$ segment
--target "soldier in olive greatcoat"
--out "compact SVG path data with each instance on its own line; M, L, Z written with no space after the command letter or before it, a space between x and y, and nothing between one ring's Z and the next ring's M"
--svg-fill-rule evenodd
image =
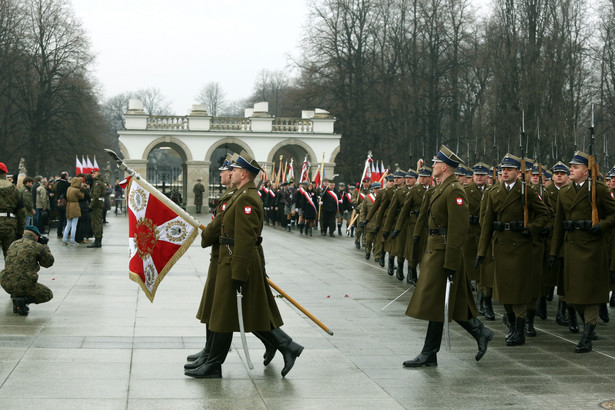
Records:
M91 200L90 204L91 214L91 226L95 240L93 244L86 246L89 248L98 248L102 246L103 224L103 216L105 193L105 183L100 171L98 168L94 168L91 172L93 177L92 186L90 192Z
M549 267L553 266L563 246L564 249L564 283L566 303L573 306L584 321L584 329L582 337L574 351L578 353L584 353L592 350L592 341L600 304L608 302L609 276L609 265L605 234L615 226L615 195L609 192L603 183L594 179L589 181L589 155L577 150L570 162L570 177L571 183L561 189L558 198L549 263ZM598 223L592 221L593 208L597 211ZM590 203L594 198L589 189L595 189L595 203ZM591 176L597 179L597 174Z
M459 324L474 337L478 345L478 351L474 359L480 360L486 352L488 343L495 336L476 316L477 314L469 283L463 271L463 246L467 240L468 223L469 217L467 201L464 190L453 174L456 167L462 162L459 157L443 145L434 160L433 175L441 180L441 184L428 191L432 194L423 201L420 213L427 215L427 245L415 291L406 312L408 316L429 321L423 349L417 357L403 363L404 367L437 366L437 353L440 347L444 323L445 293L448 281L452 281L448 303L449 310L448 316ZM426 233L417 225L414 236L421 236Z
M383 226L383 237L387 238L390 236L390 244L391 242L390 253L391 257L397 257L397 268L395 273L397 278L401 281L404 279L403 267L405 260L405 252L406 238L405 225L402 225L401 234L397 233L394 237L390 232L395 230L396 223L399 217L407 196L412 188L416 183L418 175L417 171L411 169L404 173L404 183L401 183L395 192L389 206L389 210Z

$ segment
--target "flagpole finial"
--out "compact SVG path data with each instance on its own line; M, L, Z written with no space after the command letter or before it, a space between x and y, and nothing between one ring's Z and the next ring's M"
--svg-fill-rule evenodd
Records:
M119 168L126 172L130 174L130 176L135 176L137 172L127 166L124 162L113 150L107 149L105 148L104 150L116 163Z

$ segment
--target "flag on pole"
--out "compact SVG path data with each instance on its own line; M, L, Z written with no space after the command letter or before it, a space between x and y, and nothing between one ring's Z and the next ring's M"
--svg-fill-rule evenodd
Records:
M84 173L85 174L90 173L90 169L88 168L87 163L83 155L82 156L81 160L82 168L82 173Z
M126 196L128 202L129 240L129 273L130 279L138 283L148 298L152 303L159 284L175 263L188 249L198 234L199 223L176 204L142 178L137 176L130 179Z
M373 161L370 166L371 170L371 181L379 181L380 179L380 174L377 161L374 163Z
M316 174L314 178L314 184L316 187L320 187L321 183L320 171L320 167L317 168Z
M300 181L299 182L307 181L308 179L308 167L307 154L302 165L300 177Z
M86 156L87 165L88 173L91 173L94 168L94 166L89 158L89 156Z
M291 157L291 161L288 165L288 168L286 176L286 182L290 182L291 178L292 179L294 180L294 176L293 161Z
M75 175L79 175L79 174L83 173L83 166L81 162L79 160L77 156L76 157L76 171Z
M372 158L371 151L370 151L365 162L363 173L360 179L361 183L366 177L371 178L371 170Z
M94 155L93 167L96 169L100 170L100 168L96 160L96 158Z

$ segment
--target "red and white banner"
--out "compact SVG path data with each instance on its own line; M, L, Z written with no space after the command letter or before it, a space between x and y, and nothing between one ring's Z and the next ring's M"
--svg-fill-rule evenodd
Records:
M302 165L300 177L300 181L299 182L307 181L308 179L308 165L307 156L306 156Z
M76 157L76 171L75 175L79 175L79 174L83 173L83 166L81 162L79 160L77 156Z
M130 178L126 197L128 201L129 233L129 275L131 279L139 284L149 300L153 302L156 291L161 281L174 264L187 250L198 234L199 223L177 205L146 181L139 177Z

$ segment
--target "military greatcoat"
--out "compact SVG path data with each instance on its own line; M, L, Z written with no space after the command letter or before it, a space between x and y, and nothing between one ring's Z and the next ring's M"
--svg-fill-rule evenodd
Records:
M236 292L233 280L243 281L243 313L245 332L266 331L282 326L283 322L265 274L262 251L260 247L263 218L263 207L254 182L248 182L236 191L227 203L221 217L220 236L230 244L220 243L219 256L209 324L209 329L215 332L230 332L239 331Z
M226 207L227 203L234 193L236 189L234 186L230 186L222 195L213 213L213 219L205 228L201 233L201 248L212 247L211 251L210 260L206 282L203 292L202 298L196 316L202 323L209 323L211 314L216 278L219 254L219 243L218 239L220 235L220 229L222 218L222 212Z
M90 205L91 213L91 226L94 237L98 239L102 238L103 232L103 216L105 192L105 186L104 179L100 173L96 178L93 179L92 186L90 191L91 199Z
M418 183L411 187L406 197L398 218L394 229L400 231L400 235L404 235L404 228L406 237L404 252L404 257L411 263L413 252L413 242L414 230L423 199L426 189ZM426 238L424 234L422 238Z
M468 221L468 210L467 199L463 187L452 174L439 185L430 191L431 196L423 201L420 213L427 215L427 228L432 231L439 230L446 233L429 234L426 248L421 265L421 272L412 298L406 311L406 315L423 320L444 322L444 302L447 278L445 269L455 271L449 302L449 320L465 321L477 315L469 283L463 271L463 246L467 239ZM423 235L422 228L419 232L415 229L415 236Z
M390 203L388 212L382 230L390 233L395 229L397 229L396 224L407 197L410 191L409 187L403 185L394 192L393 197ZM405 223L401 227L399 235L395 238L391 238L391 247L390 251L392 256L403 258L406 245L407 232Z
M465 187L466 194L468 199L469 215L469 220L468 239L464 247L464 267L468 280L480 280L480 270L474 268L474 264L476 257L481 228L479 222L481 200L483 195L483 189L479 188L474 181Z
M538 235L542 228L549 223L549 211L544 202L535 191L528 189L528 213L533 217L528 223L527 227L531 233L531 237L523 236L520 230L514 230L494 231L494 222L509 224L523 225L524 213L521 195L521 181L517 181L508 193L505 188L506 184L502 183L494 187L486 197L487 201L477 255L485 257L489 243L492 242L492 248L494 264L494 298L503 304L524 304L536 297L535 290L534 270L530 269L533 263L543 263L533 259L532 238Z
M599 224L602 230L601 234L593 234L586 230L574 229L570 231L564 231L564 221L586 221L591 220L591 205L588 200L588 180L577 191L574 182L560 189L558 199L551 250L551 255L557 256L562 246L564 250L564 282L566 302L570 304L598 304L608 302L609 279L608 254L605 236L615 225L615 194L609 192L604 184L600 182L596 182L596 205L599 217Z

